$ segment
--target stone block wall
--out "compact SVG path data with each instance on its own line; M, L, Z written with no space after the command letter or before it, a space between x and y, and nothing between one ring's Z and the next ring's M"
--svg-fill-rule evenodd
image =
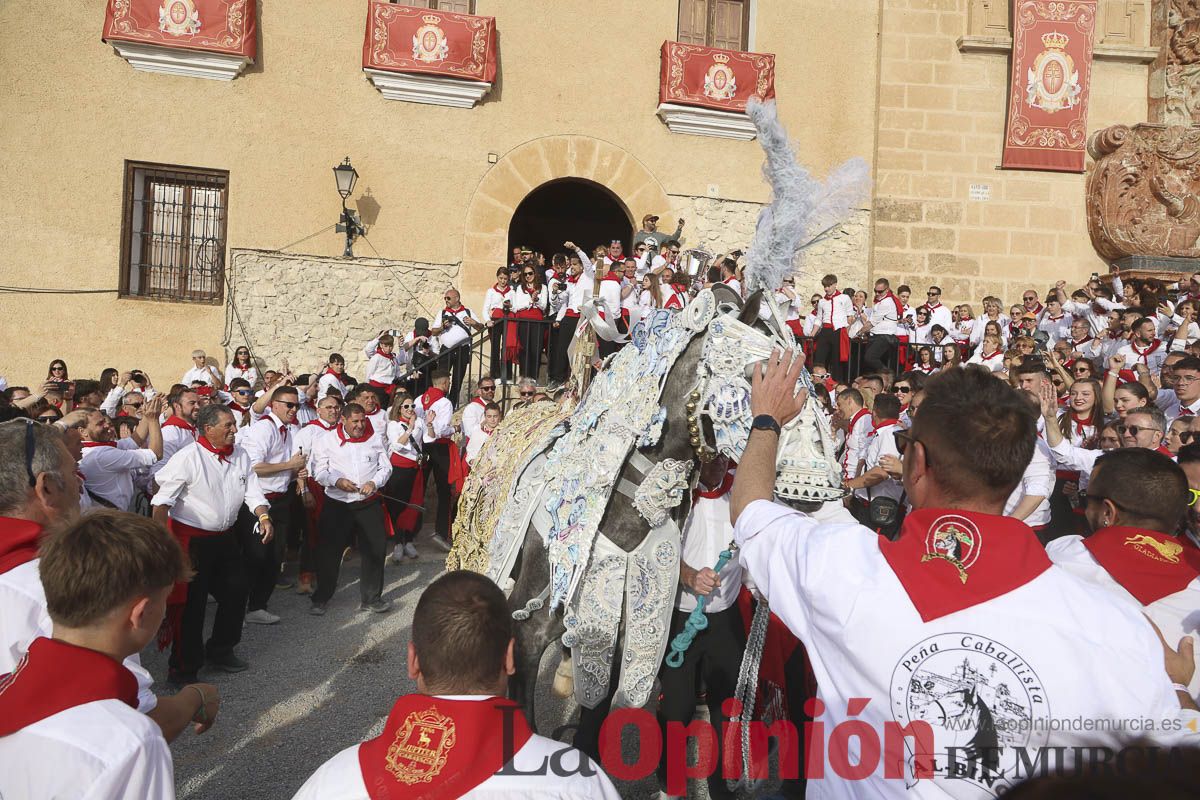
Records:
M231 302L226 304L228 341L226 363L236 347L247 342L260 368L278 368L285 357L296 374L317 370L332 351L345 356L349 373L362 380L363 346L382 329L409 330L416 317L423 316L433 321L443 307L442 292L457 281L460 264L438 264L370 258L347 259L235 248L230 255Z
M660 221L660 228L673 232L677 218L685 218L683 248L702 248L714 254L725 253L735 249L749 250L762 204L703 196L671 195L672 213ZM829 272L837 274L843 286L863 287L868 281L870 210L859 209L846 223L809 251L797 263L797 290L803 293L820 292L820 277Z

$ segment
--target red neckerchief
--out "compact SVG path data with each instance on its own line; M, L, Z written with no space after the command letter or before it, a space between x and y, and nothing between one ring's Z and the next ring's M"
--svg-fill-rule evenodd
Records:
M1056 322L1060 321L1064 318L1065 314L1061 314L1057 316L1047 316L1043 318L1043 321L1049 321Z
M496 284L492 287L495 291L503 296L508 294L512 289L511 285L507 286L503 289L499 288L498 284Z
M117 447L116 442L88 441L86 442L81 442L81 446L84 448L99 447Z
M1036 309L1025 309L1028 313L1032 313L1036 315L1040 315L1044 309L1043 305L1039 302L1037 305Z
M440 399L446 396L442 390L436 387L431 387L422 394L420 400L423 410L427 410Z
M38 553L38 540L42 527L38 524L27 520L10 517L0 517L0 575L36 558Z
M172 415L162 423L162 428L173 427L181 428L189 432L195 437L196 433L196 429L194 425L175 415Z
M381 347L377 346L374 354L381 356L386 359L390 361L394 360L396 357L394 353L386 353L382 351Z
M981 356L981 360L986 361L994 358L1002 354L1004 352L1001 350L994 351L995 352Z
M1081 346L1089 342L1093 341L1093 337L1089 336L1080 340L1076 340L1072 339L1071 342L1073 349L1077 349Z
M487 403L480 397L476 397L469 402L472 404L477 404L481 407L486 407Z
M334 376L337 381L345 387L345 383L343 375L334 371L333 369L327 366L327 368L323 374ZM376 352L378 353L378 347Z
M601 281L615 281L619 283L621 279L619 275L611 270L603 276L602 275Z
M1155 338L1151 344L1144 349L1140 349L1136 343L1131 338L1130 343L1131 350L1136 354L1138 359L1148 365L1148 361L1147 356L1155 352L1161 346L1162 340Z
M336 429L340 442L339 447L349 443L357 444L366 442L370 440L374 434L374 430L369 417L364 419L364 426L363 433L357 437L350 437L346 435L343 423L339 423Z
M197 442L201 447L217 456L219 462L224 463L228 462L234 448L232 444L226 446L221 448L216 448L204 435L198 437Z
M1051 563L1035 534L1024 522L1010 518L959 510L919 509L909 513L895 542L879 537L880 550L923 620L927 622L994 599L1031 581L1050 568Z
M102 653L56 640L42 637L35 639L12 673L0 680L0 737L7 736L68 709L101 700L118 699L135 710L138 705L138 682L125 666Z
M332 430L338 426L334 425L327 425L318 417L317 419L309 421L305 426L306 427L315 425L321 428L326 431Z
M865 416L869 416L870 412L867 408L862 408L854 414L849 424L848 431L852 432L860 419Z
M268 421L273 427L277 421L279 424L278 430L281 438L287 439L287 425L272 413L268 413L268 415L261 417L259 421Z
M361 744L358 749L358 759L364 785L371 800L425 800L463 796L491 777L513 758L533 735L520 707L512 701L498 697L476 700L451 700L413 693L397 700L380 735Z
M566 277L566 282L570 284L574 284L578 282L582 274L583 273L578 273L573 275L568 274Z
M1200 551L1186 536L1177 537L1143 529L1119 526L1100 529L1083 540L1083 545L1110 576L1144 606L1183 590L1200 575Z
M1077 436L1084 437L1085 433L1085 428L1093 426L1091 422L1084 420L1080 420L1078 413L1072 410L1068 412L1071 423L1073 423L1075 430Z
M731 276L722 280L722 284L729 285L737 280L736 276Z
M873 428L870 434L872 436L877 435L878 431L885 427L892 425L897 425L900 421L897 419L885 419L876 424L873 423Z
M244 414L251 410L249 406L243 406L232 400L229 404L229 408L239 413Z
M243 375L254 369L253 365L241 366L234 364L232 366L237 370L243 374Z
M927 302L924 307L932 314L933 311L942 306L943 305L939 302L936 304L931 304Z
M1170 452L1166 447L1160 444L1155 450L1155 451L1168 457L1174 459L1175 455Z
M889 289L888 291L881 300L891 300L895 305L897 317L897 321L904 316L904 310L903 305L899 299Z
M735 476L733 469L727 469L720 484L716 488L709 490L704 490L697 488L693 501L693 505L700 499L716 499L726 495L731 490Z
M456 315L466 309L461 303L456 308L452 308L447 305L444 309L444 313L448 313L454 315Z
M938 369L938 366L935 364L926 365L920 364L915 367L926 374L930 374Z

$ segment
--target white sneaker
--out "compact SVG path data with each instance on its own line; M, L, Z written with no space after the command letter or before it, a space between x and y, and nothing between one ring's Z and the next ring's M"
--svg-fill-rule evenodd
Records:
M280 621L280 617L264 609L248 612L245 616L245 622L254 624L267 625L277 624Z
M411 541L403 546L403 552L404 556L410 559L418 559L420 555Z
M389 561L394 564L402 564L404 557L403 546L396 546L391 553L388 558Z

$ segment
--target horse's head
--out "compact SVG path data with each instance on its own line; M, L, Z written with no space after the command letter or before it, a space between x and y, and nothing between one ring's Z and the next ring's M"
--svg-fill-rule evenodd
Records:
M799 346L773 298L754 292L744 303L728 288L720 284L711 289L717 310L704 336L703 349L695 371L696 381L686 400L691 444L701 462L710 460L719 452L739 462L747 441L751 425L750 390L754 367L777 349L799 353ZM828 418L815 400L809 401L799 415L783 428L778 450L775 495L783 501L806 508L844 496ZM813 385L806 369L799 382L811 392Z

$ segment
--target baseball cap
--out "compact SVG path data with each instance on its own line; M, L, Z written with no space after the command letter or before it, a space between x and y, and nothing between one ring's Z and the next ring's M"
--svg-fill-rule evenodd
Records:
M652 214L646 214L642 220L643 224L648 221L652 220L657 221L659 218L659 216Z

